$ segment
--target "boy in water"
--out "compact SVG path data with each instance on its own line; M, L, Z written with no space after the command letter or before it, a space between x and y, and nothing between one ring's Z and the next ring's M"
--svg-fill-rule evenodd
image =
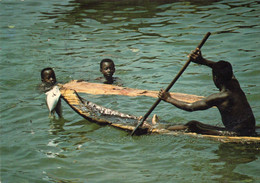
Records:
M57 81L56 78L55 73L53 69L49 67L42 69L41 74L41 78L42 84L40 86L40 90L44 92L45 93L49 91L55 86ZM54 110L55 110L59 117L61 118L62 116L61 99L59 98L58 102Z
M50 67L42 69L41 74L41 78L42 84L40 86L40 90L44 92L46 92L50 90L56 83L57 82L54 70L51 68Z
M118 82L119 78L115 77L113 77L113 73L114 75L116 68L115 70L115 65L113 61L110 59L103 59L100 63L100 71L103 75L105 77L100 77L95 80L100 80L101 82L105 84L108 84L123 85Z
M223 128L205 124L197 121L191 121L184 125L172 126L168 127L169 130L185 130L198 133L214 135L221 135L230 134L242 136L252 136L256 135L255 130L255 119L251 108L244 93L241 88L238 81L233 74L232 67L230 63L225 61L214 62L203 58L199 49L198 49L189 55L193 62L210 67L212 70L213 80L215 85L219 90L220 92L211 95L202 100L192 103L191 104L177 100L171 97L169 93L162 90L159 92L158 97L167 102L172 104L177 107L183 110L190 112L200 110L205 110L215 106L217 107L221 115L222 121L225 127Z

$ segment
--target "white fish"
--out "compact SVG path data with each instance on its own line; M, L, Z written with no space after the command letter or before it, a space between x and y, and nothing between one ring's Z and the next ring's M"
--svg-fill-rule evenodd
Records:
M48 108L51 114L55 108L56 107L58 102L61 95L60 91L58 86L54 86L53 89L52 89L44 94L48 95L46 97L46 101Z

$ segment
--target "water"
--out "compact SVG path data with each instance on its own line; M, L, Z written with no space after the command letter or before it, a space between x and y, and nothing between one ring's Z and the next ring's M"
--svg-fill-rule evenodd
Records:
M100 76L99 63L103 58L112 58L116 64L116 76L121 78L125 87L158 90L166 87L187 59L186 55L193 50L208 31L213 33L202 49L202 53L206 58L214 60L228 60L233 64L235 74L248 98L259 126L260 112L259 42L260 37L259 16L260 4L256 1L225 0L221 1L120 1L70 0L34 1L30 0L14 1L1 0L0 5L1 27L0 34L1 44L0 48L1 66L1 182L170 182L260 182L260 158L259 145L225 144L215 141L184 136L149 135L131 138L126 132L107 126L103 127L84 120L63 102L64 120L49 119L44 99L45 95L37 91L37 86L40 82L40 70L49 66L54 68L59 82L65 83L73 79L84 79L92 81ZM210 69L192 63L175 85L172 91L206 96L217 91L212 82ZM95 103L134 115L144 115L153 103L154 99L143 97L131 98L120 96L83 96ZM154 112L169 123L184 123L192 119L221 126L220 117L216 109L201 112L187 113L162 102Z

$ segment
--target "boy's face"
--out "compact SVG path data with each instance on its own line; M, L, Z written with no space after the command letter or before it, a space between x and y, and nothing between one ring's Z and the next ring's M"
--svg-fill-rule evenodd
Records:
M42 82L46 83L47 84L54 85L56 82L56 78L55 74L53 70L46 70L45 72L44 70L43 79L42 77Z
M105 76L103 77L108 77L108 78L112 77L115 71L115 67L113 63L108 62L104 62L102 65L102 67L100 71L101 71L101 73Z

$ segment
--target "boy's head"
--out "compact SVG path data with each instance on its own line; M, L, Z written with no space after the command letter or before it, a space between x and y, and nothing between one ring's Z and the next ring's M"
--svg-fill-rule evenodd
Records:
M42 82L46 84L53 85L56 83L56 78L54 70L51 68L50 67L42 69L41 74L41 78Z
M219 82L221 84L222 84L226 83L232 79L233 73L232 66L229 62L221 60L221 61L216 62L213 66L212 69L213 79L217 87L218 87Z
M103 74L105 78L112 78L112 77L115 72L115 67L114 62L110 59L103 59L100 63L100 72Z

